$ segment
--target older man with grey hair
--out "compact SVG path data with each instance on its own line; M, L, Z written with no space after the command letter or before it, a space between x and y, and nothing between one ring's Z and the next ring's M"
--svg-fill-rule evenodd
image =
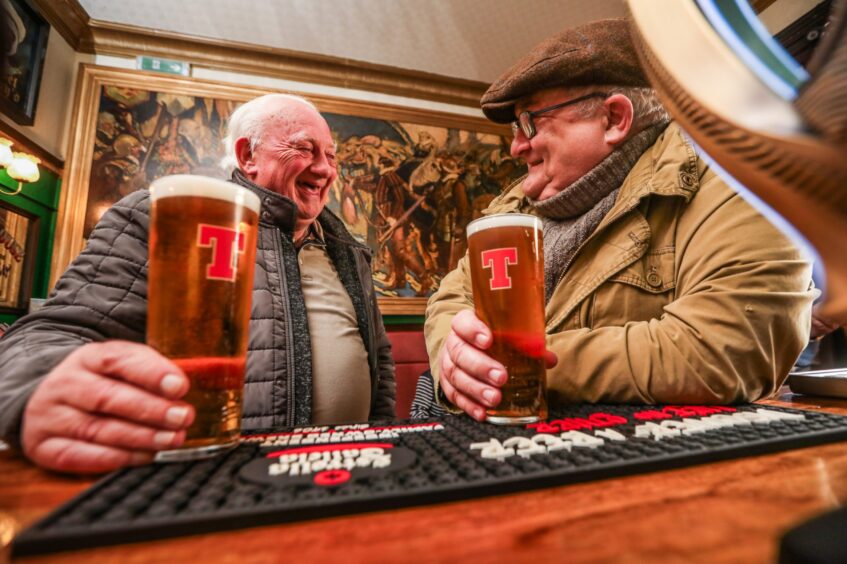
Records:
M579 402L648 403L727 403L756 400L777 390L808 338L811 306L810 265L790 241L725 184L661 107L640 66L625 20L603 20L568 29L541 43L497 80L481 98L482 111L494 122L513 124L512 156L525 160L529 172L494 201L485 213L528 213L541 217L544 235L546 340L551 367L546 376L552 405ZM466 256L429 300L425 330L432 370L441 398L479 420L500 403L509 368L488 355L494 334L474 313L468 260Z
M326 121L309 101L295 96L273 93L244 104L230 116L226 161L232 169L232 181L256 193L262 200L242 420L243 429L363 421L394 416L394 364L373 289L369 249L355 241L335 215L325 208L329 189L337 176L334 141ZM21 447L25 455L41 466L64 471L97 472L151 461L156 451L179 447L193 418L193 408L180 400L190 385L180 368L146 345L147 248L150 199L147 190L135 192L114 205L100 220L85 249L64 274L44 307L14 324L0 342L0 437Z

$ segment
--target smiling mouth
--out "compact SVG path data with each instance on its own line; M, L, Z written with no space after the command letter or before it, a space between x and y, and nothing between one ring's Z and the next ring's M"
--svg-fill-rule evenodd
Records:
M322 184L299 181L297 184L298 189L302 190L308 193L315 195L319 195L323 188Z

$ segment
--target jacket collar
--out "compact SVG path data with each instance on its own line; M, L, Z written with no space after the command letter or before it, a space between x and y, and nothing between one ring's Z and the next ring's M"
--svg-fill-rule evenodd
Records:
M260 198L261 202L260 224L275 226L282 232L292 238L297 214L297 205L292 199L271 191L256 184L249 179L239 169L235 169L232 174L231 181L250 190ZM324 242L331 240L365 250L370 257L371 252L370 248L360 243L353 238L340 219L325 206L317 219L317 224L314 228Z
M699 188L701 177L704 171L698 168L696 153L693 146L684 135L679 125L672 121L654 144L643 153L623 182L619 195L613 208L607 215L607 219L614 218L627 210L632 209L643 199L651 195L664 196L681 196L688 202ZM524 213L535 214L522 189L525 176L508 186L500 196L494 200L484 214L490 214L518 210Z

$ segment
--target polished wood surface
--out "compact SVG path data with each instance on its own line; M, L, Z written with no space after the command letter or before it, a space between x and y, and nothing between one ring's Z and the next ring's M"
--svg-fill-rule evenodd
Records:
M504 562L611 561L618 562L684 562L705 561L769 562L775 559L779 536L788 528L812 516L847 502L847 448L841 443L673 470L460 502L274 526L74 552L22 560L26 562L325 562ZM0 539L4 523L23 529L89 485L92 480L55 475L36 469L11 451L0 452ZM786 391L778 399L762 403L847 414L847 401L795 396Z

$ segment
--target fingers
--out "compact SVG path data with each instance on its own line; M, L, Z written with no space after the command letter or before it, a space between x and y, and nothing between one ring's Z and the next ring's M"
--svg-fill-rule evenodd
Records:
M66 405L59 405L52 411L50 420L42 426L42 432L51 437L62 437L80 441L125 449L152 451L177 448L183 443L185 436L185 429L163 429L134 423L130 421L85 412Z
M463 340L482 350L488 349L492 342L492 334L488 326L477 317L473 310L464 310L455 315L451 324L452 331Z
M152 462L155 453L142 451L136 451L95 444L62 437L52 437L38 444L36 448L27 454L37 465L53 470L77 473L99 473L108 472L122 467L146 464Z
M452 383L453 371L442 371L440 382L441 387L444 394L451 403L478 421L483 421L485 418L485 411L484 407L456 389Z
M545 350L544 355L545 367L548 369L554 368L558 363L558 359L557 355L553 352L549 350Z
M452 330L445 341L444 347L446 354L452 365L456 366L473 378L497 387L502 386L506 381L507 377L505 367L484 352L462 338Z
M442 350L440 361L440 382L445 395L455 406L461 409L477 420L485 420L485 407L494 407L500 403L502 395L498 388L506 381L505 368L486 354L451 331Z
M77 390L87 390L84 394L77 393L64 397L62 402L86 413L107 415L138 423L169 429L185 429L194 419L194 408L187 403L169 400L119 380L88 373L81 373L73 380Z
M179 399L188 391L188 379L178 367L151 348L133 343L114 341L83 346L55 367L35 389L25 408L21 436L24 453L38 464L51 469L76 472L100 472L131 464L150 462L154 451L179 447L184 441L186 428L194 421L194 408Z
M80 348L68 358L79 362L80 368L89 372L117 378L153 393L174 399L180 398L188 391L189 383L182 370L171 361L160 354L149 346L125 341L110 341L101 343L93 343Z

